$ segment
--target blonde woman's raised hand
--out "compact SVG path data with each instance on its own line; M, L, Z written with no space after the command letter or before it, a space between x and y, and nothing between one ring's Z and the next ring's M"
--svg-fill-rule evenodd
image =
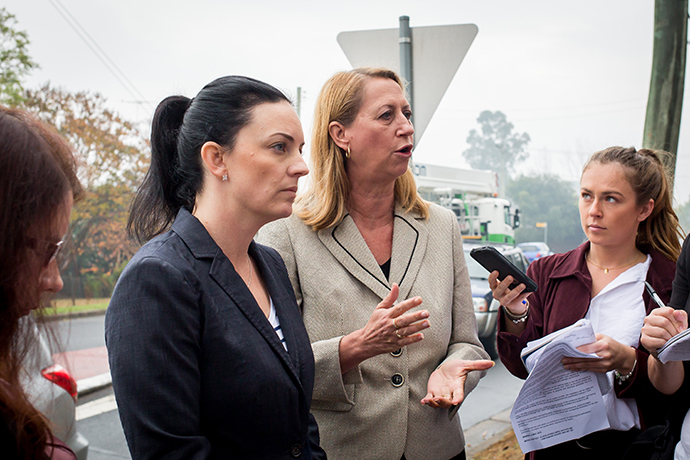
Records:
M452 359L447 361L432 373L428 381L427 389L429 393L421 400L421 404L428 405L433 408L447 408L462 403L465 396L464 385L468 374L473 371L481 371L489 369L494 366L494 362L490 360L464 360Z
M422 304L422 297L415 297L396 303L399 292L398 284L393 284L390 293L376 307L365 327L343 337L340 343L340 356L341 372L345 373L363 361L374 356L395 351L404 346L421 341L424 337L422 331L430 326L429 318L429 312L425 310L409 312L414 308Z

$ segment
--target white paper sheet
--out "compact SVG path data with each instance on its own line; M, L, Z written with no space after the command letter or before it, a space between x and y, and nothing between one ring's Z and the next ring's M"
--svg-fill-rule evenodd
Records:
M596 340L590 321L581 319L566 332L558 331L540 340L539 347L529 343L525 350L533 350L529 353L525 353L527 366L531 371L517 398L511 413L511 422L522 451L526 453L579 438L593 432L610 428L598 378L594 372L576 372L565 370L561 362L563 357L583 357L598 358L598 355L582 353L575 348Z

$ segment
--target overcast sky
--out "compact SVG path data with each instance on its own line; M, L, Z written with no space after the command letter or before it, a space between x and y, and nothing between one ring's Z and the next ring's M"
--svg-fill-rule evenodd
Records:
M353 0L346 2L309 1L169 0L59 0L131 81L143 97L129 94L66 22L49 0L5 0L4 5L19 20L19 28L28 32L31 41L30 54L42 66L29 77L29 87L48 82L75 91L86 90L101 93L112 107L130 120L148 120L156 104L171 93L193 96L207 83L221 75L242 74L261 79L282 89L294 98L298 86L303 88L302 121L308 136L315 99L324 81L335 72L351 68L336 40L338 32L398 27L398 17L409 15L411 27L476 23L479 33L416 149L414 161L467 168L462 156L469 131L477 127L476 118L482 110L501 110L519 133L526 132L531 136L530 158L516 169L516 173L553 173L577 181L583 163L592 152L613 145L640 147L651 71L654 5L653 0L581 0L577 2L546 0L427 0L423 1ZM690 197L690 160L687 153L689 127L685 116L681 129L676 185L676 201L683 203Z

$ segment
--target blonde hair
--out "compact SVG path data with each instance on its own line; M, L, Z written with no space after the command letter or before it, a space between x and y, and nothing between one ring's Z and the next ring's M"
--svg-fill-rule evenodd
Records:
M651 247L658 251L671 260L676 261L680 255L682 235L677 216L672 208L672 192L670 188L669 175L660 158L668 152L645 149L636 150L635 148L611 147L593 154L583 168L583 174L592 163L596 162L603 164L617 163L624 167L624 173L636 196L636 201L638 205L646 204L650 199L654 200L654 208L649 216L639 225L636 240L637 247Z
M329 132L329 123L336 121L347 127L354 121L362 105L365 84L369 79L378 78L391 79L404 89L401 79L394 71L381 68L359 68L346 72L335 73L324 85L317 99L313 127L311 150L310 188L296 200L296 213L314 232L340 223L347 213L346 205L351 191L351 185L345 169L345 151L337 146ZM395 181L394 194L397 204L407 211L417 212L426 220L429 216L428 204L419 196L411 169L408 165L407 171Z

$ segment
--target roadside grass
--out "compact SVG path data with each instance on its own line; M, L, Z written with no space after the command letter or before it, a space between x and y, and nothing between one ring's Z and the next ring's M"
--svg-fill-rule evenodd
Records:
M94 299L75 299L75 305L72 305L72 299L58 299L51 302L52 307L46 309L45 312L46 316L49 316L97 310L105 310L109 304L110 298L98 298Z
M513 431L511 430L499 441L486 449L476 454L472 458L472 460L522 460L524 457L519 447L517 440Z

